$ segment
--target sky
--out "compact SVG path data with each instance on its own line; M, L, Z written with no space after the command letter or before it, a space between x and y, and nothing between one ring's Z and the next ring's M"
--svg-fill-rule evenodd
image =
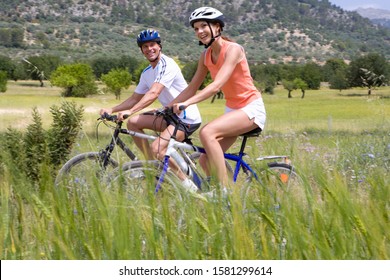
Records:
M388 0L329 0L329 2L336 5L337 6L341 7L342 9L351 11L356 9L360 7L363 8L375 8L389 10L390 12L390 1Z

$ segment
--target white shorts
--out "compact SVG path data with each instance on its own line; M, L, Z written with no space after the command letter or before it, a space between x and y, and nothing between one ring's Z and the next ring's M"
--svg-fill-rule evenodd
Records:
M266 112L263 100L264 99L260 98L254 101L253 101L244 107L239 109L233 109L226 106L225 109L225 113L227 113L236 110L240 110L244 111L247 115L249 119L249 120L254 119L254 123L256 124L263 130L265 125L266 119Z

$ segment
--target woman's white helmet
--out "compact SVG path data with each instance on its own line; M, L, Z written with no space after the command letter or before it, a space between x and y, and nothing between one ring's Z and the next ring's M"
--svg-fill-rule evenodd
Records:
M221 26L221 30L224 26L224 20L225 18L223 14L218 10L214 8L210 7L200 7L192 12L189 18L189 22L192 27L193 27L195 22L198 21L203 20L209 22L218 22Z

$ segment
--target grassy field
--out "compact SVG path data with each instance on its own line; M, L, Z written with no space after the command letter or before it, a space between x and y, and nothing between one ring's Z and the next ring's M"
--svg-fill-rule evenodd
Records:
M47 170L42 170L42 179L38 187L21 175L19 169L6 161L1 163L0 239L1 259L244 259L389 259L390 253L390 88L376 89L370 97L364 89L353 89L341 92L324 88L317 91L308 91L302 100L299 92L293 92L294 99L287 99L287 92L279 87L273 95L264 95L267 112L267 124L262 136L249 142L248 151L251 158L267 154L289 154L302 179L302 196L287 194L281 200L281 208L275 209L270 198L262 193L262 201L249 212L243 211L241 201L233 194L230 208L222 201L210 203L186 195L174 201L175 207L164 196L155 197L152 191L143 201L135 203L127 198L121 189L108 191L98 180L86 197L68 196L67 190L53 187L53 179ZM22 130L30 123L32 108L36 106L42 115L45 128L51 124L50 106L63 102L58 88L47 86L41 89L34 81L8 83L8 92L0 94L0 136L10 127ZM106 143L102 140L97 142L94 136L99 108L112 106L118 102L113 96L100 95L90 98L73 100L85 107L85 119L82 133L73 153L91 150ZM224 109L223 100L217 100L212 105L208 100L199 105L205 123L222 113ZM131 93L129 89L122 94L122 100Z

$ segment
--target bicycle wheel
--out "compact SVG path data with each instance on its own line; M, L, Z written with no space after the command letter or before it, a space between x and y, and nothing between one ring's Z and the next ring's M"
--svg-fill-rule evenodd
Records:
M65 163L59 171L55 181L55 186L63 186L69 188L87 188L91 186L94 182L98 181L103 182L107 177L118 165L116 161L112 159L109 160L108 165L104 168L102 165L102 155L98 152L87 152L75 156Z
M138 161L126 162L122 167L115 170L109 184L110 188L115 188L119 187L125 191L129 198L134 199L146 198L149 193L155 192L155 188L162 171L162 162L155 160L150 160L148 161ZM175 186L179 184L178 178L172 173L168 171L164 178L164 181L161 187L171 185Z
M185 189L181 186L181 182L174 173L168 170L160 187L157 191L156 186L162 173L163 164L159 161L155 160L148 161L138 161L128 162L123 165L110 182L109 187L112 191L116 191L125 196L130 200L132 204L142 208L147 207L155 210L155 218L159 220L159 224L165 224L166 219L170 219L179 228L183 228L183 215L187 201L185 198L188 194Z
M304 193L301 179L295 171L293 166L285 163L273 162L267 163L267 167L261 170L259 174L259 181L254 180L253 176L249 176L245 179L247 183L242 190L243 202L246 209L251 209L255 208L261 204L267 204L267 202L277 208L292 196L303 197Z

